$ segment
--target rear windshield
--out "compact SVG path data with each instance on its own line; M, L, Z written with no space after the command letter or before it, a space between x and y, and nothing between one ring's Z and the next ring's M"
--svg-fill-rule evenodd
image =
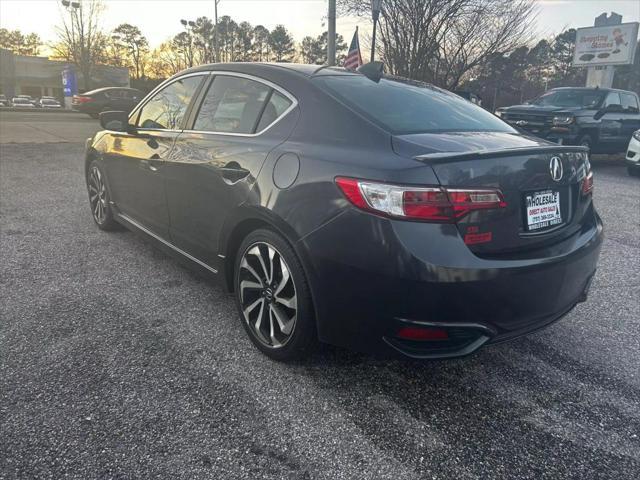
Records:
M530 103L538 105L548 106L569 107L590 107L595 108L600 104L604 95L603 92L597 92L580 89L569 89L565 90L561 90L551 91L542 95Z
M360 75L345 75L319 77L313 78L315 82L335 97L347 105L394 134L402 134L459 131L486 131L515 132L515 130L492 114L457 95L423 83L390 77L386 77L377 82Z

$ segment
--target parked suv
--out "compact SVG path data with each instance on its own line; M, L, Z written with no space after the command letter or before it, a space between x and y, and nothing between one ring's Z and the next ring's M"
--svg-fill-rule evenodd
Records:
M93 118L98 118L99 113L105 111L121 111L130 112L144 96L142 92L136 89L120 87L107 87L90 91L79 95L75 95L72 100L72 108L77 111L88 114Z
M519 105L498 109L495 113L508 123L524 131L560 144L577 145L585 146L597 153L616 153L625 151L634 131L640 128L640 103L636 93L622 90L598 88L584 88L565 87L553 89L524 105Z

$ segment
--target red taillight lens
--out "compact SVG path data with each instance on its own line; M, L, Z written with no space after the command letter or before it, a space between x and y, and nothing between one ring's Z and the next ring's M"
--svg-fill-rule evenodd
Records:
M359 188L358 181L354 179L348 178L337 178L336 182L346 197L356 206L363 209L367 208L367 204L362 195Z
M73 98L73 102L76 103L86 103L92 101L93 99L92 97L84 96L74 96Z
M590 171L589 172L584 178L582 181L582 194L585 195L592 193L593 187L593 173L594 172Z
M403 209L404 213L407 217L428 219L434 221L448 221L452 216L453 210L445 192L439 189L421 190L413 191L409 190L403 192Z
M505 208L506 204L500 191L496 189L448 189L441 187L415 187L376 183L349 178L339 177L335 182L348 199L359 208L384 214L389 216L410 219L437 222L453 222L475 210Z
M438 340L448 340L448 333L446 330L439 328L431 328L409 327L402 327L396 334L398 338L409 340L431 341Z

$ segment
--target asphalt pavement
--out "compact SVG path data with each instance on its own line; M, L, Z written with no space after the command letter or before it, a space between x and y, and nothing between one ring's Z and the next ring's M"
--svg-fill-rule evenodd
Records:
M88 118L57 120L0 116L0 479L122 479L145 478L178 479L564 479L640 479L640 180L628 177L619 161L595 161L595 202L606 226L606 239L589 300L550 328L504 345L491 346L466 359L425 363L383 360L328 347L305 361L289 365L272 362L259 353L246 338L231 298L130 232L101 233L92 222L83 177L82 140L97 124ZM29 128L6 128L34 121L56 140L40 144Z

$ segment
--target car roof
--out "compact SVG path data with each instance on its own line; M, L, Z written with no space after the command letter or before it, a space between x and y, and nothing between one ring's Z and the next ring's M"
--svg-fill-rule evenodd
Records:
M288 72L293 75L310 77L329 72L335 75L349 75L355 73L341 67L331 67L324 65L315 65L279 62L275 63L259 62L230 62L226 63L220 63L206 64L191 68L181 72L175 75L176 77L184 74L193 73L204 71L212 71L216 70L252 74L259 76L262 73L272 72L276 70L283 72Z
M81 95L87 95L104 92L106 91L119 90L134 91L139 92L139 90L137 89L132 88L128 87L102 87L100 88L85 92Z
M598 92L617 92L630 93L634 93L636 92L620 89L611 88L591 87L557 87L548 91L569 90L580 90Z

